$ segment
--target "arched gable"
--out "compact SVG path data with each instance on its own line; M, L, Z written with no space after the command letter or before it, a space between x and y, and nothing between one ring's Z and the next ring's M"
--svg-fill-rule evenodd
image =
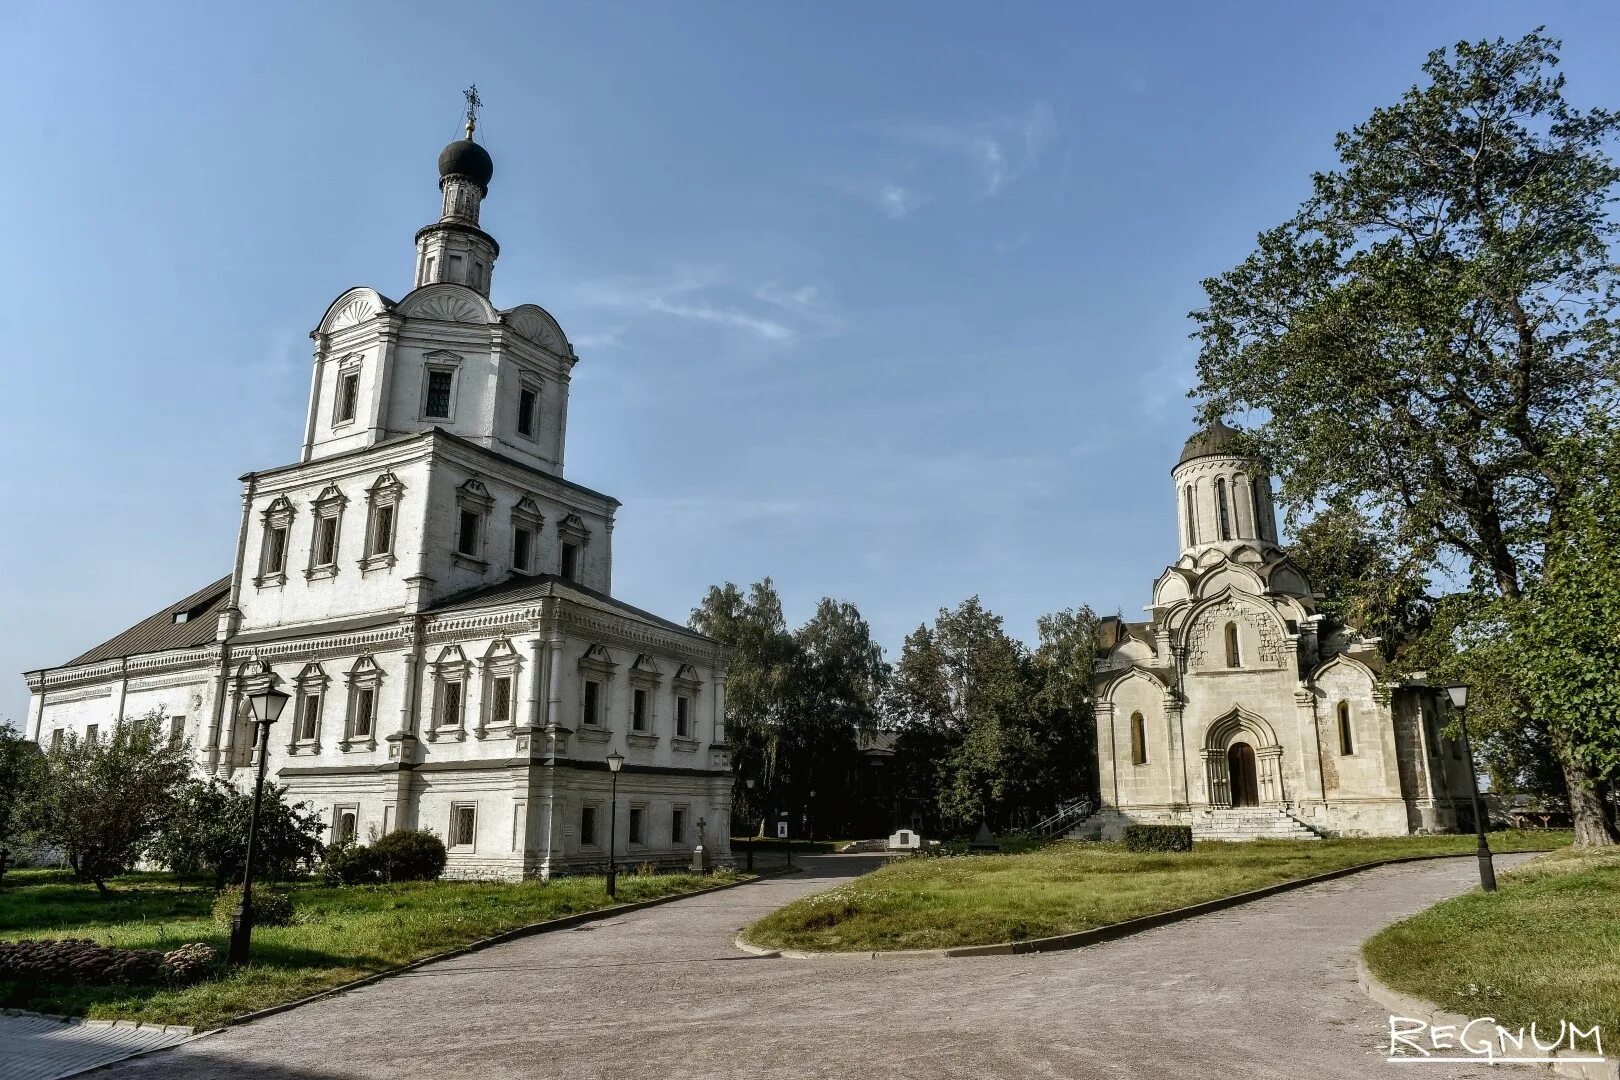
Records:
M1204 574L1197 584L1197 595L1201 598L1213 596L1222 591L1229 589L1258 596L1265 591L1263 581L1256 572L1248 567L1228 561L1224 564Z
M1169 567L1154 584L1153 598L1155 606L1166 606L1190 598L1192 593L1187 575L1176 567Z
M535 304L524 304L500 313L500 319L519 335L562 357L572 357L572 348L558 322L547 311Z
M1240 706L1236 706L1210 723L1205 733L1204 746L1210 750L1224 750L1238 733L1246 733L1253 739L1257 748L1271 747L1279 745L1275 729L1265 718Z
M398 303L396 310L401 316L444 322L487 325L498 321L499 315L490 303L479 293L463 284L439 282L426 285L414 290Z
M1309 581L1302 571L1287 557L1272 564L1267 573L1267 582L1270 591L1282 594L1307 598L1313 595Z
M338 296L327 309L316 329L320 333L328 333L364 322L392 308L394 303L371 287L357 286L349 289Z
M1369 687L1377 686L1379 681L1378 675L1369 666L1353 656L1346 653L1339 653L1332 656L1311 671L1309 681L1314 685L1337 672L1347 672L1364 679Z
M1186 649L1188 671L1223 666L1218 655L1222 648L1222 626L1228 622L1237 622L1245 642L1243 650L1243 668L1285 668L1293 654L1286 627L1273 605L1261 597L1228 586L1191 606L1175 631L1177 642Z

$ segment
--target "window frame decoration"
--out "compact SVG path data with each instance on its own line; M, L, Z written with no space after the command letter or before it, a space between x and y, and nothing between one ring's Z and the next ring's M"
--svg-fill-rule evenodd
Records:
M380 692L384 674L369 652L359 656L344 677L347 688L347 707L345 712L344 735L339 747L346 752L358 750L375 750L377 743L376 735L379 721ZM370 704L367 732L356 733L357 707L368 692Z
M582 801L580 805L579 830L579 848L599 849L603 847L599 833L601 828L601 803L595 800L589 799ZM587 815L589 815L590 829L586 830Z
M654 746L659 742L657 706L658 693L663 681L663 674L652 656L644 653L638 655L628 670L628 682L631 688L626 715L627 724L626 733L627 745L646 748ZM635 707L638 691L645 695L646 710L644 728L635 727Z
M470 675L472 666L459 645L449 644L440 650L437 658L430 666L433 689L425 735L429 742L436 742L443 738L464 739L466 734L466 718L468 706L468 693L471 687ZM456 704L456 715L446 723L446 712L453 697ZM449 689L457 687L453 695Z
M1227 670L1238 670L1242 668L1241 633L1236 620L1229 620L1225 625L1223 632L1223 638L1226 666Z
M341 554L341 531L343 514L349 500L334 483L327 485L312 503L312 525L309 561L304 574L306 579L329 578L338 574ZM320 561L321 554L323 523L331 521L331 560Z
M445 350L436 350L423 357L423 363L418 418L420 422L454 424L459 386L459 371L463 361L460 355ZM435 415L429 411L432 400L432 377L435 373L448 374L449 378L445 414Z
M585 550L590 540L590 533L578 513L571 511L558 522L559 550L558 576L568 581L578 582L580 578L580 564ZM573 549L573 567L569 566L568 550Z
M537 550L537 541L544 526L544 518L537 504L532 497L525 495L513 507L510 516L512 550L510 562L513 569L523 573L534 573ZM517 538L520 531L528 532L528 558L521 566L517 560L518 548Z
M483 738L489 733L509 735L518 724L518 699L519 679L523 664L522 658L508 638L495 639L477 663L481 677L479 720L475 733L478 738ZM495 718L496 684L502 680L507 681L507 716L503 719Z
M607 742L614 730L608 726L608 697L618 666L607 649L599 643L592 643L582 654L577 664L579 683L579 722L575 733L585 742ZM596 723L587 722L586 704L588 696L586 685L592 682L598 683L598 698L594 712Z
M648 846L648 829L649 803L643 800L629 802L626 818L627 825L626 846L631 849L641 849Z
M477 850L478 806L477 801L458 800L452 802L446 848L447 854L475 854ZM466 841L461 841L463 818L464 813L470 816L470 836Z
M319 662L310 661L293 680L293 714L286 748L289 755L305 752L317 753L321 750L320 735L328 687L331 681ZM312 702L315 710L314 729L308 736L304 734L304 720Z
M1355 756L1355 743L1353 725L1353 714L1348 699L1342 699L1336 704L1335 713L1338 727L1340 756Z
M296 508L284 494L273 499L261 514L261 543L259 573L252 579L256 588L280 586L285 583L293 521L296 515ZM271 536L277 531L280 535L279 559L271 566Z
M398 532L399 507L405 487L392 471L388 470L382 473L367 490L367 514L364 549L359 564L363 574L379 568L392 568L397 562L396 548ZM384 519L387 523L387 544L385 550L378 550L378 541Z
M1218 534L1222 541L1231 541L1234 536L1232 525L1231 509L1229 504L1228 485L1225 477L1218 477L1215 481L1215 488L1217 507Z
M1132 712L1130 719L1130 742L1131 762L1133 766L1144 766L1149 763L1145 717L1137 710Z
M673 749L684 752L695 752L699 747L701 740L698 734L697 704L703 688L703 683L696 669L691 664L683 664L677 670L671 681L676 703L676 715L672 720L671 744ZM687 732L683 734L678 727L679 703L682 699L687 702L689 726Z
M516 434L525 441L537 443L539 439L541 408L543 397L543 385L539 380L525 375L520 377L515 428ZM526 416L523 405L525 393L533 396ZM525 418L528 422L528 430L525 430Z
M485 557L488 540L488 521L494 502L485 485L476 476L464 482L457 488L456 501L458 512L455 541L452 558L456 564L481 573L489 567ZM463 551L465 514L473 514L476 518L476 536L472 545L474 552Z
M355 354L343 358L337 363L332 416L330 427L335 431L356 422L358 418L360 391L360 379L364 358Z
M670 821L670 845L677 847L686 844L687 822L690 816L690 805L684 802L671 804Z

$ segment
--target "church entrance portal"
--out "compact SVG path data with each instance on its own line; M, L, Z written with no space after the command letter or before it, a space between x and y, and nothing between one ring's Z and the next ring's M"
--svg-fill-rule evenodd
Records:
M1255 752L1248 743L1236 742L1228 750L1228 771L1231 795L1231 805L1237 807L1258 805L1258 787Z

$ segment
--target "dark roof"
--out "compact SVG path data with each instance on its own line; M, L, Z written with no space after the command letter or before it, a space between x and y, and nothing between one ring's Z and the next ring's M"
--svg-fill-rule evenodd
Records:
M494 166L491 157L483 147L469 138L451 142L441 152L437 161L441 178L451 175L461 175L473 180L487 195L487 187L493 175Z
M706 641L710 640L692 629L662 618L574 582L551 574L533 575L515 574L505 581L492 585L479 587L448 598L426 610L426 614L441 615L455 612L525 603L549 597L557 597L589 605L603 606L662 628Z
M1228 454L1233 452L1240 433L1220 420L1216 421L1195 433L1187 440L1176 466L1201 457Z
M79 666L128 656L202 646L214 641L217 629L217 615L229 596L231 575L222 578L150 616L109 640L71 660L63 666ZM182 614L186 617L177 623L175 617Z

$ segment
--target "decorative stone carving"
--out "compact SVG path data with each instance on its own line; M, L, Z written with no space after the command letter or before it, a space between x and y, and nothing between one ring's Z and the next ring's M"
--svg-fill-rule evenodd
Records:
M1211 626L1231 621L1254 630L1260 641L1256 658L1261 665L1269 665L1280 669L1286 666L1290 649L1280 629L1273 620L1253 617L1251 610L1229 597L1203 609L1192 629L1188 645L1190 666L1201 667L1207 663L1210 631Z

